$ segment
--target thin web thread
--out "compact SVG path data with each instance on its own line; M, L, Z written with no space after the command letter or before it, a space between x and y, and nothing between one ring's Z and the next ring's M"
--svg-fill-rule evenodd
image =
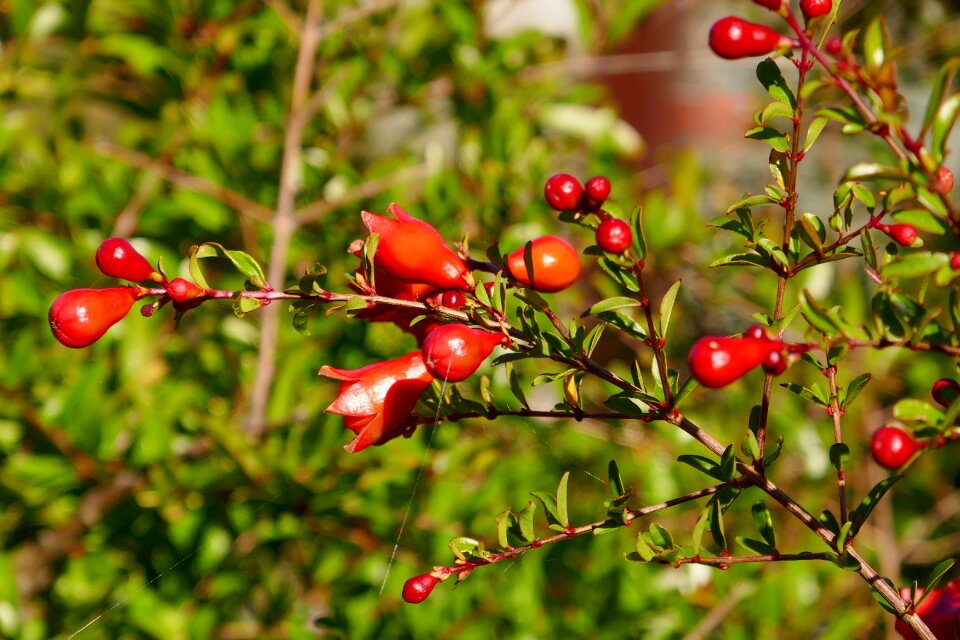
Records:
M452 359L448 364L448 368L443 380L435 417L421 461L412 491L401 522L397 537L379 593L382 597L398 551L399 546L420 482L427 462L433 439L437 429L444 395L447 384L447 380L452 363Z
M132 592L129 596L120 599L105 611L89 621L76 631L68 636L68 640L71 640L107 617L115 610L120 607L129 603L131 599L145 590L201 551L206 548L207 544L203 544L186 555L162 572ZM270 498L254 512L254 516L261 511L269 504L276 504L275 500L281 497L291 490L287 489ZM209 573L205 573L204 576L209 575Z

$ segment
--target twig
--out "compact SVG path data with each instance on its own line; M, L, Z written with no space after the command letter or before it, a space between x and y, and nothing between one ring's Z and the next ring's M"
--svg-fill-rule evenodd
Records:
M829 413L832 418L834 429L835 444L842 444L842 431L841 420L843 412L839 404L838 389L836 378L836 366L828 366L826 372L828 378L830 389L830 396L831 400ZM837 475L839 497L840 523L843 524L847 522L847 510L845 490L845 475L842 465L838 464Z
M298 223L294 208L296 196L300 188L299 171L303 133L309 120L305 109L314 70L314 62L321 38L322 0L310 0L300 36L300 43L294 73L289 116L284 141L277 206L270 222L274 231L267 281L272 284L282 283L286 270L286 262L289 245ZM267 403L275 374L279 324L279 308L275 305L266 309L262 319L260 341L255 375L251 395L251 406L246 425L248 435L257 440L262 433Z
M272 211L251 199L203 177L181 171L170 164L150 157L144 154L103 139L90 141L90 146L97 152L125 163L133 167L156 174L174 185L184 189L194 191L210 197L247 216L261 222L270 222Z
M413 166L405 168L388 175L376 178L351 187L343 196L330 200L319 200L304 206L296 212L296 218L299 224L307 224L314 222L330 212L352 203L373 197L387 190L400 185L422 181L430 174L431 168L427 162Z

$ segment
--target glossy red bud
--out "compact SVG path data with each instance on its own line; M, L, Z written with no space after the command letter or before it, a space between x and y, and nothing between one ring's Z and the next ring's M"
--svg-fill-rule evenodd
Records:
M470 377L491 353L493 348L503 343L504 335L474 328L458 323L437 326L424 338L422 351L424 363L429 373L439 380L446 380L450 382L460 382Z
M441 581L437 577L431 574L423 574L409 579L404 583L402 595L404 601L411 604L417 604L423 602L431 593L436 586Z
M616 254L622 254L630 247L632 240L632 233L629 225L624 221L620 219L611 217L607 217L601 222L596 231L595 238L598 246L605 251Z
M719 56L726 59L734 59L765 55L773 52L782 46L792 46L792 41L765 26L747 21L735 16L728 16L717 21L711 27L708 40L710 48Z
M829 14L833 6L832 0L800 0L799 6L803 14L807 19L811 19Z
M568 174L563 173L552 176L546 181L544 191L545 199L550 207L558 211L569 211L577 209L580 201L583 188L578 179Z
M776 340L714 336L701 337L693 346L688 357L692 375L701 385L711 388L719 388L731 383L762 363L771 353L783 351L783 342Z
M903 246L912 246L918 235L917 230L913 225L907 224L895 224L891 225L879 225L878 228L899 244Z
M950 378L941 378L934 383L931 389L931 395L936 402L945 408L949 407L953 401L960 393L960 382Z
M205 295L206 291L197 285L182 278L176 278L167 284L166 289L167 295L175 302L182 303L199 298Z
M606 201L609 196L611 189L611 184L608 178L604 176L596 176L589 179L586 183L584 189L584 194L593 201L601 204Z
M781 351L771 351L764 359L761 365L766 373L776 376L781 375L786 369L788 364L787 359Z
M124 317L140 297L143 290L139 287L122 286L103 289L78 289L65 292L56 298L50 307L48 318L54 337L65 346L73 348L82 348L90 345L103 336L110 327Z
M531 248L533 280L532 283L527 272L524 246L507 256L507 267L514 279L526 286L538 291L553 292L563 290L575 282L581 272L581 262L576 250L568 241L555 236L545 236L533 239Z
M875 431L871 439L871 451L874 461L881 466L890 470L897 469L907 462L923 446L919 443L908 433L898 427L891 425L884 425Z
M954 174L946 167L940 167L936 174L936 183L941 192L948 194L953 190L954 184Z
M755 4L778 12L783 4L784 0L753 0Z
M96 262L101 272L105 275L134 282L156 281L161 282L162 276L150 264L144 256L138 252L133 247L127 240L120 238L107 238L96 251Z

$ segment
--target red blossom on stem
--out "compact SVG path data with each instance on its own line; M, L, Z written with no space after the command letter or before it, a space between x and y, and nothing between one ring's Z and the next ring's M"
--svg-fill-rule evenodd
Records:
M335 401L325 409L326 412L344 416L344 425L357 434L354 440L343 448L354 454L371 445L383 443L403 433L404 424L421 395L434 379L426 369L421 353L417 351L393 360L371 364L354 370L340 369L325 365L319 370L319 375L342 381Z
M960 579L956 579L940 589L936 589L920 602L915 611L938 639L949 640L960 636ZM903 619L897 619L895 626L896 631L906 640L914 640L920 637ZM901 589L900 595L909 603L910 589ZM923 594L924 589L918 589L917 594L918 600Z
M437 230L427 223L413 217L396 204L391 204L387 209L396 219L389 218L364 211L361 216L370 233L378 233L379 239L374 259L378 269L403 282L428 284L434 288L472 290L472 277L464 262L451 250Z

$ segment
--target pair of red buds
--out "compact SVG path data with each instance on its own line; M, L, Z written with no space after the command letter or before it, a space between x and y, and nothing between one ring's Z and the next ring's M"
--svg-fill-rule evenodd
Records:
M776 376L784 372L787 366L784 342L769 338L761 326L755 325L748 328L742 337L730 337L709 335L701 338L691 348L688 359L693 377L702 385L709 388L718 388L728 385L758 366L762 366L766 372Z
M155 293L142 286L119 286L101 289L83 288L64 292L54 300L47 315L54 337L64 345L73 348L82 348L91 345L103 336L107 330L126 316L138 300ZM109 238L102 243L96 253L96 264L104 275L133 282L155 282L164 285L166 295L180 308L186 308L206 296L206 291L195 284L180 278L169 281L123 238Z
M736 16L728 16L719 20L711 26L708 39L710 48L719 56L726 59L735 59L765 55L780 51L788 51L800 45L800 43L765 26L745 20ZM833 7L832 0L800 0L800 8L806 19L811 20L830 13ZM756 4L785 15L788 10L787 0L753 0Z

